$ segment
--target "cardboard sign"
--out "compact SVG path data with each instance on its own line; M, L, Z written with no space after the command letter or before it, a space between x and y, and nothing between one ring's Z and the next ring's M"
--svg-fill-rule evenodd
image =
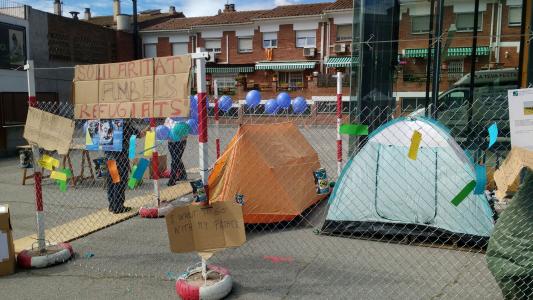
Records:
M117 63L94 65L78 65L75 70L74 87L75 119L81 119L145 118L186 117L189 113L190 100L189 102L191 59L190 55L143 59L134 61Z
M29 108L23 136L29 143L34 144L49 151L56 151L61 155L65 155L68 153L74 131L74 121L67 118L61 117L29 106Z
M0 205L0 276L2 276L14 273L15 269L15 255L12 234L12 229L10 221L10 216L9 207L6 205Z
M183 207L177 207L165 217L166 221L171 251L176 253L180 253L198 251L206 251L216 249L232 247L237 247L243 244L246 240L242 211L242 207L232 201L213 202L212 207L204 208L194 205L190 205Z
M519 176L522 169L527 167L533 170L533 151L526 149L517 147L512 149L503 163L494 173L494 179L498 189L495 196L499 199L503 199L508 193L512 193L517 191L519 184Z

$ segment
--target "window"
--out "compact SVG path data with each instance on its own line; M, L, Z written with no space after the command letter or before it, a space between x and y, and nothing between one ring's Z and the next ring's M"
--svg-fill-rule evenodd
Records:
M248 53L253 51L253 41L252 37L245 37L241 38L238 38L238 47L239 53Z
M279 88L282 89L287 89L302 88L304 87L303 80L304 77L302 72L280 72L279 75Z
M438 109L441 110L450 110L457 109L461 108L467 104L468 94L466 90L452 90L446 94L439 99L440 103ZM448 111L450 114L454 112L457 113L457 111ZM458 115L454 118L459 118L460 116Z
M520 26L521 24L522 11L522 7L520 6L511 6L513 7L509 7L509 26Z
M420 34L427 33L429 32L430 24L430 16L411 16L411 33L414 34Z
M157 48L156 44L144 44L144 57L146 58L150 58L157 57Z
M236 92L236 82L235 78L238 76L235 74L226 74L222 75L217 75L213 77L213 83L215 79L217 82L217 86L219 95L234 95Z
M425 98L415 98L407 97L402 99L401 103L402 107L402 111L403 113L407 113L415 111L425 107Z
M316 46L316 31L314 30L304 30L300 31L296 31L296 47L301 48L315 48Z
M264 33L263 34L263 48L277 48L277 32L266 32Z
M463 77L464 67L464 62L463 60L460 60L456 61L449 61L448 66L448 80L454 81L458 80Z
M346 24L348 25L337 25L336 32L336 41L348 41L352 40L352 25L350 24Z
M26 28L4 23L0 23L0 68L4 68L8 69L22 67L26 62ZM51 46L50 51L54 50ZM66 53L70 53L67 49ZM53 55L52 51L49 55Z
M205 41L205 48L207 52L221 53L221 40L219 39L208 39L206 40Z
M187 54L188 52L188 43L184 42L180 42L182 43L172 43L172 55L180 55Z
M457 14L456 15L456 25L457 31L473 31L474 21L474 13L459 13ZM483 17L483 13L481 12L479 13L478 22L478 31L482 31Z

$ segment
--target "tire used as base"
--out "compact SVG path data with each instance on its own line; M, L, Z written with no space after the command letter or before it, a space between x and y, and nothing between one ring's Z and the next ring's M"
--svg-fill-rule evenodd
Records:
M186 280L191 276L201 272L201 267L198 267L180 277L176 282L176 292L179 297L184 300L218 300L227 296L231 291L233 283L232 278L228 270L222 267L214 265L208 265L207 269L218 273L223 276L221 280L210 286L197 286L189 284Z
M33 250L24 250L19 253L17 257L17 261L18 265L22 268L28 269L33 268L43 268L62 263L67 261L71 258L73 254L73 250L71 245L67 243L60 243L56 245L51 245L47 246L47 249L55 248L54 249L53 253L49 254L42 255L38 255L38 252Z

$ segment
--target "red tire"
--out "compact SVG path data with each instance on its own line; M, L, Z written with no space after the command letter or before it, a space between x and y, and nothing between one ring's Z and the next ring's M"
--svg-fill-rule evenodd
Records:
M18 265L22 268L28 269L33 268L43 268L57 264L65 262L71 258L73 254L73 250L71 245L67 243L60 243L56 245L50 245L46 248L47 252L43 255L36 250L24 250L19 253L17 257L17 261Z
M139 211L139 216L143 218L158 218L160 217L159 212L159 208L155 207L149 208L141 207Z
M231 292L233 281L232 283L232 278L228 270L222 267L214 265L209 265L206 269L219 273L223 278L214 284L207 286L199 286L188 283L188 280L191 276L201 272L201 267L196 268L184 275L176 281L176 292L179 297L184 300L217 300L226 297Z

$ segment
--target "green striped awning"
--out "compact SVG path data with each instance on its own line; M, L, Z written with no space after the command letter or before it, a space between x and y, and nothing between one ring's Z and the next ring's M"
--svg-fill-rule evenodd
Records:
M217 74L226 73L224 74L233 73L253 73L254 71L254 67L252 66L229 67L222 66L219 66L215 67L206 67L206 73L211 74Z
M449 48L448 51L448 56L467 56L471 55L472 51L472 47L459 47L455 48ZM480 56L485 56L489 55L490 51L489 47L482 46L484 47L477 47L476 50L476 54Z
M314 69L316 62L260 62L255 65L255 69L258 70L297 70Z
M453 57L462 56L469 56L472 51L472 47L453 47L448 49L447 56ZM422 58L427 57L428 49L426 48L419 48L415 49L405 49L404 57L411 58ZM490 54L490 48L486 46L477 47L476 54L480 56L485 56Z
M349 67L352 65L358 64L359 62L359 58L357 57L345 56L347 57L329 57L325 63L326 67Z
M418 48L416 49L405 49L404 52L404 57L411 58L418 58L427 57L428 49L426 48Z

